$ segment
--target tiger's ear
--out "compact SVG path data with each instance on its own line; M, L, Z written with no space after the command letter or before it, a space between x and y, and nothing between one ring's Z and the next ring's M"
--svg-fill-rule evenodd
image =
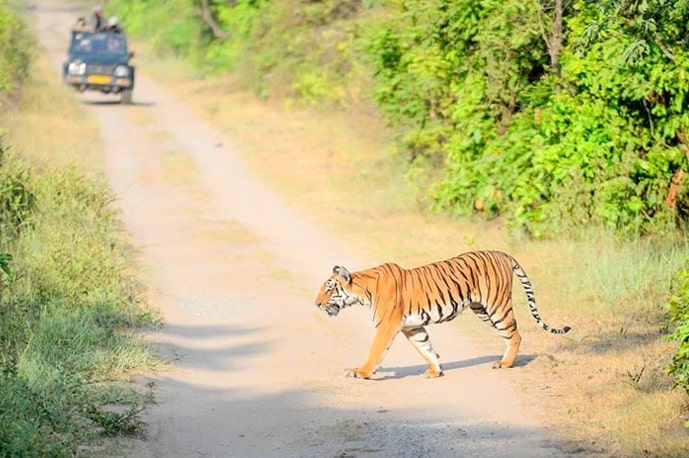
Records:
M333 274L341 276L348 284L351 283L352 280L350 272L343 266L337 266L337 265L333 267Z

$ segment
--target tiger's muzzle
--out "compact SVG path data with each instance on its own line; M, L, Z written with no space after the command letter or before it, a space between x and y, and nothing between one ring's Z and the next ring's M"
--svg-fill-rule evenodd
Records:
M341 309L339 305L330 303L325 303L327 304L319 304L318 307L322 310L326 312L330 317L334 317L337 316Z

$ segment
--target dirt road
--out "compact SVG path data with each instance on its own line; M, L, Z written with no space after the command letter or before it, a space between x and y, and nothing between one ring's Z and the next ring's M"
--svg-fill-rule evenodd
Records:
M518 379L518 372L490 370L491 363L499 357L500 339L491 348L480 348L461 333L461 322L474 316L459 318L456 323L430 329L443 361L447 376L432 380L422 379L423 361L404 339L397 339L374 380L344 379L342 369L362 363L373 335L367 310L348 310L333 320L316 310L312 299L336 262L355 269L368 267L372 261L309 224L257 178L249 174L232 142L199 120L177 99L139 71L132 106L119 106L117 99L94 94L76 95L99 122L106 153L106 174L116 194L124 221L141 253L156 303L163 311L165 326L149 337L173 363L171 370L152 376L158 403L143 416L149 425L147 439L135 442L124 455L142 457L333 457L562 456L536 419L545 407L523 398L509 381ZM58 79L68 32L77 15L89 11L86 5L67 6L60 0L35 0L33 11L42 46L54 60Z

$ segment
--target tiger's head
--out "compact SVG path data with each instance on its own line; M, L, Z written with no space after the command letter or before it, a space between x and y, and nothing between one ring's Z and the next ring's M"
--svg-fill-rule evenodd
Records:
M325 281L321 287L315 301L316 306L327 313L332 317L336 316L343 308L357 303L364 304L364 301L355 292L356 287L353 285L351 273L344 266L334 266L332 276Z

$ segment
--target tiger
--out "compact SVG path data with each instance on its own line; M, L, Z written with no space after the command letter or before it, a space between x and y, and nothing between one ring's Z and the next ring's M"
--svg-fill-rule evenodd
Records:
M444 376L438 354L433 350L426 325L449 322L468 307L482 320L497 330L504 340L506 349L502 358L493 364L493 368L508 368L513 366L522 339L517 327L512 304L512 290L513 274L517 276L525 292L531 314L541 329L554 334L566 334L572 327L552 328L541 319L537 309L532 285L525 272L513 256L501 251L470 251L448 259L408 269L391 262L354 272L341 265L334 266L331 275L320 287L314 304L333 318L344 308L358 304L372 309L375 334L367 359L360 367L345 370L345 376L368 379L374 374L396 336L401 332L429 365L423 376L430 378Z

